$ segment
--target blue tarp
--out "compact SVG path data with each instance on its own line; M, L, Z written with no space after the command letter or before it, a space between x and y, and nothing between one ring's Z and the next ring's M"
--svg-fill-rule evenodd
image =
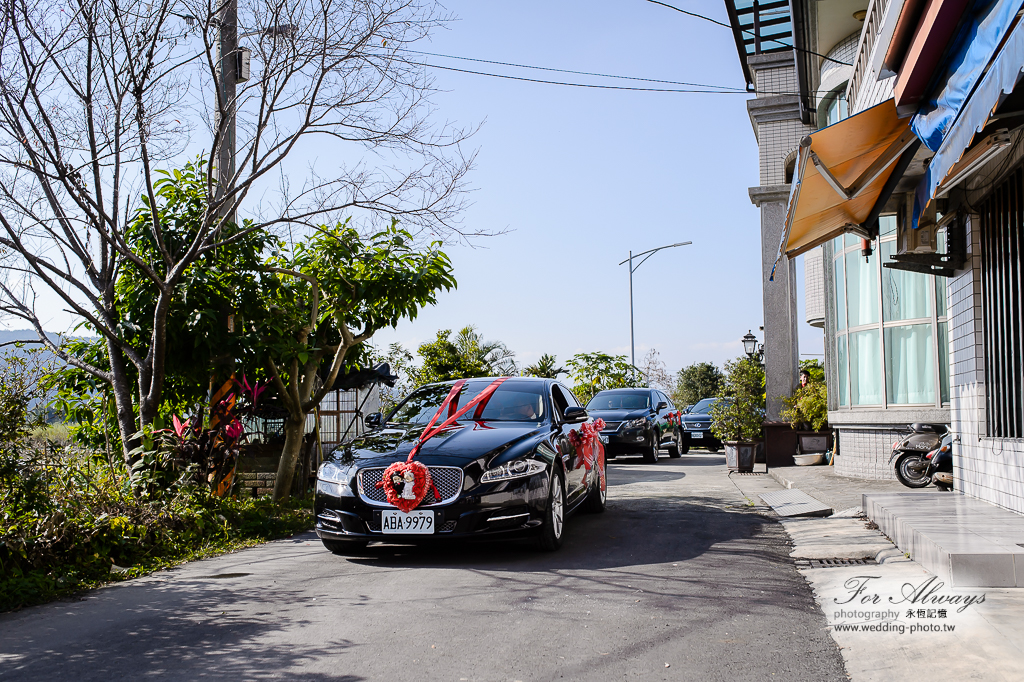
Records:
M913 220L913 227L918 228L918 217L933 197L936 189L973 141L975 135L984 128L990 116L1006 94L1012 92L1019 79L1024 68L1024 21L1021 21L1014 29L972 94L968 92L961 100L961 104L951 125L947 124L945 133L937 150L916 190ZM1015 15L1022 0L1013 0ZM988 65L989 59L981 67Z
M911 121L912 130L931 151L938 151L958 115L1009 29L1024 0L977 0L962 21L961 26L950 46L944 62L940 65L936 79L936 91L921 105Z

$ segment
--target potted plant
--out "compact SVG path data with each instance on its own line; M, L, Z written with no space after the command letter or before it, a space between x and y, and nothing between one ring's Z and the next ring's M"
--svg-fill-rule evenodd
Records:
M725 445L727 467L732 471L748 472L753 470L757 447L762 435L765 412L765 375L763 365L746 356L725 364L726 375L720 400L711 408L711 430Z
M806 453L825 453L829 448L828 412L826 384L822 373L817 377L805 367L801 372L801 380L800 385L791 397L784 398L785 409L781 413L782 418L788 422L793 430L797 432L797 442L794 464L819 464L823 456L814 456Z

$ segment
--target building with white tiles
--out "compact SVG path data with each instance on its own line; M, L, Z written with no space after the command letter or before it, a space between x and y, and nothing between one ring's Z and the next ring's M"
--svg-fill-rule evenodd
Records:
M957 434L955 483L957 491L1024 513L1024 292L1024 151L1019 143L1024 123L1024 97L1016 86L1024 63L1024 30L1014 20L1024 0L1000 0L974 5L906 0L796 0L785 5L726 0L744 72L756 97L747 103L760 151L761 186L749 191L761 211L766 323L791 297L794 256L805 254L806 322L824 327L831 421L839 436L838 473L865 478L892 478L889 454L898 428L912 422L946 423ZM795 339L766 324L766 356L798 357ZM863 121L882 116L890 108L893 135L885 140ZM785 9L787 35L771 44L754 33L777 24ZM829 195L829 210L813 211Z

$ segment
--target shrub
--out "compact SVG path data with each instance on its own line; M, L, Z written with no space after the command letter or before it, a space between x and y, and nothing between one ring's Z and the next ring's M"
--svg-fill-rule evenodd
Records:
M765 411L765 375L763 365L746 357L725 363L725 378L722 390L719 396L724 400L717 401L711 410L711 430L721 441L750 441L759 440L762 436Z
M813 381L805 386L799 387L792 396L784 399L785 409L781 414L782 418L790 423L795 429L806 428L816 431L824 430L827 426L828 409L827 402L827 389L824 381Z

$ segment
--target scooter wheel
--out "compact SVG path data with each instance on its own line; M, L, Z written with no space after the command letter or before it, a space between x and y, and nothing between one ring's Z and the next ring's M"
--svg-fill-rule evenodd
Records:
M898 480L905 486L911 488L920 488L927 487L930 483L930 477L925 473L927 468L922 468L920 472L916 471L911 467L914 465L919 466L926 461L922 454L914 453L909 453L901 456L897 459L895 466L895 473Z

